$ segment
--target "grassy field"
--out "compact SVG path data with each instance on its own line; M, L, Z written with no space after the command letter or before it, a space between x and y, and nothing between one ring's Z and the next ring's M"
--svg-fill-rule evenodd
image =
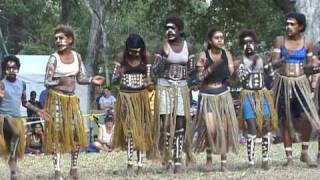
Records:
M80 155L79 168L80 179L84 180L117 179L193 179L191 180L203 179L257 179L261 180L266 179L274 179L278 180L283 179L301 179L305 180L314 179L319 179L320 175L320 168L308 169L305 164L304 164L299 161L299 157L301 148L299 144L294 144L294 159L295 165L291 168L286 168L281 166L286 160L282 144L272 145L271 154L271 169L267 171L260 170L261 160L261 148L259 144L256 151L256 169L252 171L247 169L247 159L245 146L241 144L241 149L239 154L230 154L228 157L228 172L219 172L219 156L214 156L215 166L214 164L215 171L208 173L198 171L205 164L205 154L203 153L196 156L197 160L197 165L192 167L186 167L183 173L177 174L161 173L162 168L160 164L146 160L145 170L145 174L134 178L130 178L125 175L126 161L126 152L98 153L93 153L89 154L83 153ZM40 156L26 156L19 164L20 170L19 175L20 179L26 179L30 180L39 179L37 180L53 179L53 167L51 157L42 155ZM64 178L68 180L68 175L70 164L70 155L67 154L62 156L62 170ZM9 179L9 170L3 160L0 162L0 179L5 180ZM315 159L317 154L317 147L316 143L312 143L309 151L312 158ZM114 173L116 170L118 173Z

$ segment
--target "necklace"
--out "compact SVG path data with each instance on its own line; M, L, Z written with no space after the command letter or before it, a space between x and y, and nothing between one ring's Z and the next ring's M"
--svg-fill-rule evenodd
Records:
M33 135L32 138L35 143L39 143L41 138L35 138L37 137Z

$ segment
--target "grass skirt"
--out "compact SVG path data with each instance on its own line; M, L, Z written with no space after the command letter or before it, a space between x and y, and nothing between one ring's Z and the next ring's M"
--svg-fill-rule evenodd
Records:
M81 148L87 146L87 135L85 131L84 121L82 114L80 110L79 99L76 95L69 95L58 92L53 90L49 90L45 104L45 109L49 111L50 120L45 123L44 140L44 147L46 153L60 152L61 153L70 152L75 149L79 146Z
M116 117L115 132L113 143L113 148L122 148L124 151L127 147L127 138L130 132L133 139L134 146L136 150L147 150L151 147L152 143L152 123L153 125L152 119L149 101L148 92L147 90L140 90L142 91L128 92L120 91L117 99L116 106Z
M183 102L183 107L186 123L184 149L186 156L188 162L192 162L195 161L194 157L192 153L192 130L190 124L191 124L190 107L190 100L189 89L187 85L178 87L173 85L171 86L162 86L158 84L156 88L155 103L154 120L154 124L153 137L154 143L152 149L150 153L149 158L156 160L162 159L165 160L172 157L164 157L169 155L165 151L165 141L166 133L165 126L169 129L170 136L169 141L169 149L172 149L172 147L175 131L177 112L174 110L172 114L166 115L167 119L166 117L163 122L160 117L160 106L164 105L160 103L161 101L161 97L160 92L166 91L166 94L170 94L173 99L172 104L173 109L177 109L178 103L178 94L181 94Z
M266 99L270 112L270 117L269 119L271 128L275 130L276 129L278 129L278 117L274 104L273 98L272 91L265 88L264 88L260 90L249 90L243 89L240 94L240 101L239 122L239 126L243 128L245 120L243 116L243 106L244 98L246 97L249 99L250 103L253 108L256 115L256 119L255 119L259 133L262 133L264 119L263 114L263 100Z
M25 152L25 132L24 119L20 118L16 118L9 116L1 116L0 119L0 155L4 157L6 160L9 156L9 150L10 142L6 142L4 135L3 129L4 119L6 119L10 126L14 134L18 136L19 140L16 150L16 157L19 159L23 158L23 156Z
M214 154L225 154L230 151L237 153L239 148L239 133L238 124L232 98L229 89L219 94L209 94L203 93L201 94L202 98L200 104L199 112L198 116L198 120L196 124L194 146L194 151L198 153L204 151L209 146Z
M295 121L293 115L291 105L291 97L296 97L299 104L306 115L313 129L318 131L320 128L320 122L316 107L314 102L312 98L310 83L305 75L298 77L288 77L277 74L274 82L273 89L275 97L275 101L276 107L279 111L280 103L284 103L284 108L286 109L280 110L285 112L285 122L289 130L290 135L292 138L296 138L297 132L294 125ZM280 102L280 96L284 96L284 102ZM285 125L282 123L280 123L280 126ZM280 111L278 113L280 118Z
M314 99L316 107L319 113L320 108L319 105L320 107L319 103L320 103L319 99L320 101L320 91L319 93L320 89L320 77L317 78L316 86L314 90Z

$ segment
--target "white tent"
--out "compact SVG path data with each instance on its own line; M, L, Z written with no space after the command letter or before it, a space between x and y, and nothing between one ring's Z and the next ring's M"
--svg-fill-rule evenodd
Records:
M49 55L17 55L17 56L20 60L21 65L20 70L18 74L18 78L19 78L26 82L26 86L27 98L29 100L31 91L36 91L37 93L37 99L38 99L41 92L41 91L45 89L44 83L44 79L46 67L47 62L49 58ZM89 99L89 95L88 91L89 89L87 85L77 85L75 94L76 93L80 99L80 106L81 110L84 115L88 113L89 112L88 103ZM25 108L21 106L21 109L22 115L26 115L26 110Z

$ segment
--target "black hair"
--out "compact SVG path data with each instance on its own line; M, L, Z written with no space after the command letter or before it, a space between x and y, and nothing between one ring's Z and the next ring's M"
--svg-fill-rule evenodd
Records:
M165 23L164 27L165 26L166 29L166 25L169 23L172 23L178 28L181 33L181 36L185 35L184 34L183 29L184 31L184 23L181 18L175 16L171 16L171 17L166 18Z
M36 123L32 125L32 134L35 134L35 127L38 125L40 125L42 129L43 132L43 125L40 123Z
M114 117L112 113L107 113L104 119L104 121L105 123L110 122L114 122Z
M215 33L218 32L222 32L223 34L223 32L220 28L214 27L212 27L208 30L207 37L208 40L207 49L211 49L212 47L210 43L209 42L212 38Z
M19 58L14 55L9 55L5 57L4 58L1 64L2 73L5 73L6 69L6 67L9 61L11 61L15 62L16 65L18 70L19 70L21 65L20 62Z
M292 12L288 14L287 13L286 20L289 20L287 19L292 18L296 20L298 24L303 26L303 29L299 32L304 32L306 28L306 18L304 14L296 12Z
M145 43L143 39L140 35L133 33L134 34L130 34L128 38L126 39L125 46L124 56L124 60L127 60L130 55L129 54L129 49L132 48L140 48L140 55L143 62L146 63L146 48Z
M254 30L250 29L244 29L240 31L238 39L239 41L239 45L242 46L243 46L245 42L244 43L244 38L247 37L251 37L256 44L257 40L257 36Z
M103 89L107 89L110 90L110 86L104 86Z

